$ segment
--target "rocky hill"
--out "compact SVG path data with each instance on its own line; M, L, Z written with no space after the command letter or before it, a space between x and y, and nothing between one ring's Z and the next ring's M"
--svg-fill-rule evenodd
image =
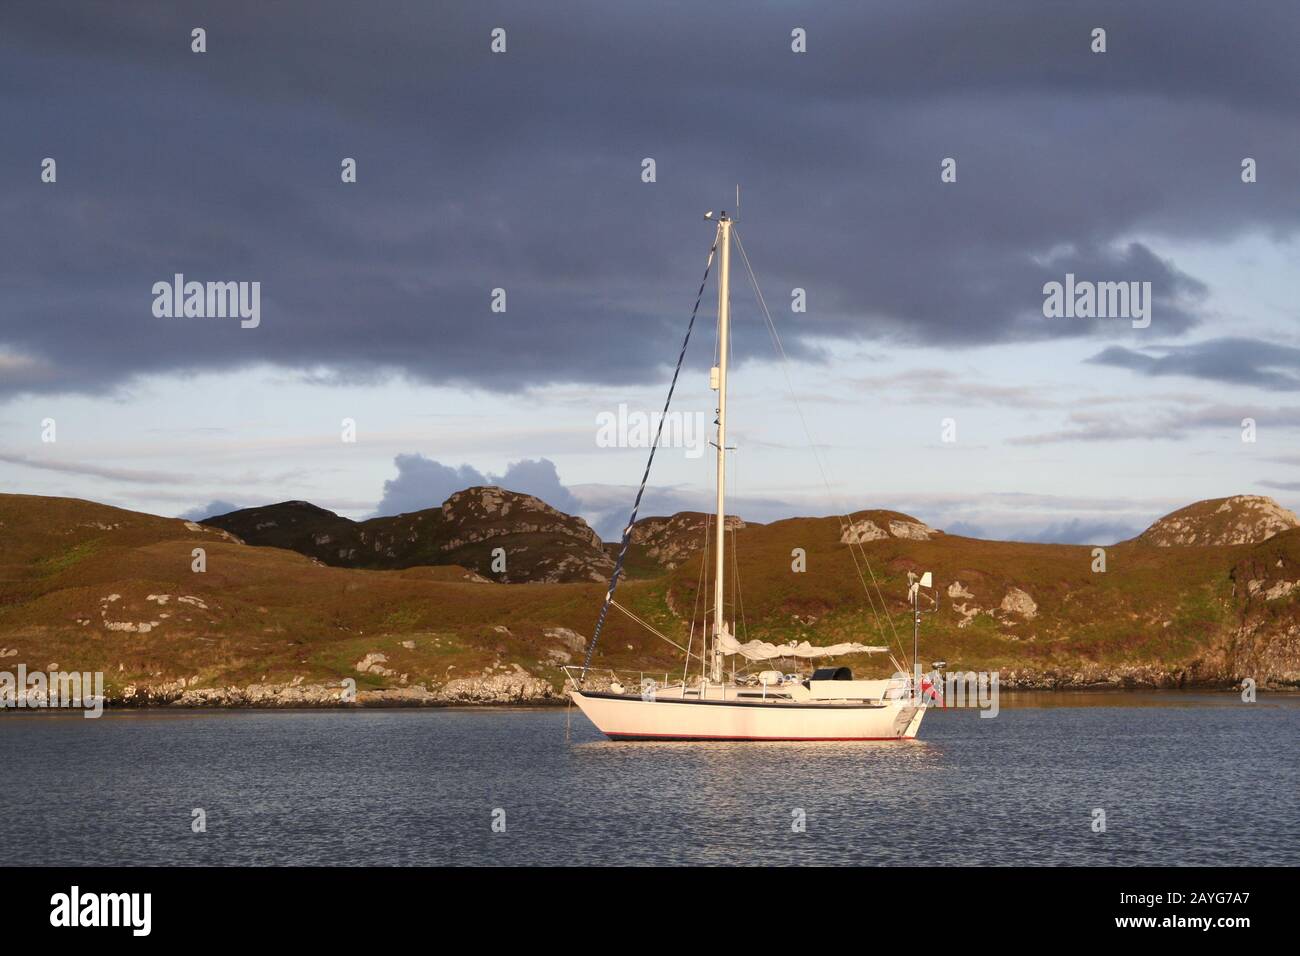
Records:
M1300 527L1300 518L1267 496L1241 495L1198 502L1171 513L1155 521L1137 540L1162 547L1234 545L1259 543L1283 531Z
M222 526L155 517L70 499L0 494L0 671L64 669L103 671L114 701L265 706L339 703L347 681L354 681L362 703L433 703L556 699L562 685L562 664L580 661L605 589L604 579L508 585L514 574L561 575L563 555L596 553L603 569L611 559L584 524L526 497L479 487L451 497L440 509L356 523L299 502L221 516ZM1250 676L1262 687L1300 687L1300 527L1237 544L1155 544L1145 536L1104 549L1104 569L1090 547L986 541L941 533L897 512L871 511L840 519L798 519L735 527L737 595L731 595L741 637L831 643L850 640L909 647L908 572L932 571L941 603L923 626L923 655L959 670L999 670L1004 687L1228 686ZM673 640L685 645L692 615L710 596L699 593L702 550L687 550L686 540L704 538L701 515L649 519L639 532L644 574L623 583L619 602ZM654 674L680 668L680 653L619 613L610 614L596 664ZM473 562L501 543L512 575L495 577L448 562L459 555ZM860 674L884 676L891 664L876 657L844 660ZM355 566L327 566L327 551L296 553L303 538ZM1183 510L1216 517L1223 501ZM529 535L551 544L552 562L540 547L530 555ZM362 559L408 564L375 571Z
M609 580L622 541L603 543L583 519L560 512L535 497L492 486L468 488L451 496L440 508L356 522L305 501L288 501L206 518L200 524L228 531L247 544L290 549L332 566L377 569L395 569L424 565L454 564L470 568L486 578L504 583L548 583ZM682 512L672 516L640 518L634 526L625 571L628 577L655 576L674 568L702 548L713 516L698 512ZM494 548L505 548L505 571L493 570ZM727 517L728 532L751 526L737 516Z
M380 572L331 566L284 548L251 546L223 529L70 499L0 494L0 672L63 670L102 671L113 702L292 706L341 702L347 680L354 681L359 703L427 703L552 700L563 681L559 667L581 655L606 585L589 583L502 585L459 566L426 566ZM661 642L622 618L607 625L608 647L624 656L649 655ZM646 586L630 581L620 593L627 605L652 620L667 619L646 597Z
M438 508L356 522L306 502L291 501L205 518L201 524L227 531L250 545L290 549L332 566L386 570L428 565L458 565L471 569L488 579L505 583L542 582L607 581L614 565L595 533L581 518L561 513L535 497L492 486L468 488L451 496Z
M698 512L681 512L669 517L652 516L637 521L632 528L631 544L640 547L646 557L653 561L662 569L671 570L704 547L707 539L711 547L712 540L706 538L714 524L714 515ZM744 529L747 525L739 516L727 516L725 525L728 532Z

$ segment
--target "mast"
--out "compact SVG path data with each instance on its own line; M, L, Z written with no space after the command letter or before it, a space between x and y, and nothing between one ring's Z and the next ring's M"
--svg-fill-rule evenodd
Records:
M712 681L720 684L723 680L723 657L720 638L726 627L724 599L725 563L725 474L728 354L729 350L729 278L731 221L724 210L718 220L719 267L718 320L719 365L714 369L716 376L714 386L718 393L716 448L716 531Z

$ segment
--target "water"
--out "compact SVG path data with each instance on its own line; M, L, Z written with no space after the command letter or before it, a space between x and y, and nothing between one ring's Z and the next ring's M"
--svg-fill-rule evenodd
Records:
M1267 696L1250 706L1231 695L1129 694L1003 695L1003 711L993 720L967 710L931 711L915 744L720 744L616 743L604 740L578 712L561 709L116 712L94 721L70 714L0 716L0 855L17 864L867 864L1298 864L1300 697ZM192 809L206 810L207 833L191 833ZM505 809L506 832L491 832L494 807ZM1105 809L1106 833L1092 832L1094 808ZM792 832L796 809L806 816L806 832Z

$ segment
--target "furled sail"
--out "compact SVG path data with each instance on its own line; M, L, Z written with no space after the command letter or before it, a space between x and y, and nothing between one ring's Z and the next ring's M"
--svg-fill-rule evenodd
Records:
M724 631L718 639L718 645L724 655L739 654L748 660L757 661L788 658L812 659L860 653L887 653L889 648L848 642L827 646L815 646L806 641L778 645L755 639L742 644L731 633Z

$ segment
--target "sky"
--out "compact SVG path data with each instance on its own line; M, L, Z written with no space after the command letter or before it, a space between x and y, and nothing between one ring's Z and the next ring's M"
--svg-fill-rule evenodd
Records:
M499 483L583 516L607 539L620 534L646 462L645 443L608 425L661 410L714 232L703 212L740 206L736 228L785 350L780 358L738 250L733 262L729 509L755 522L887 506L953 533L1020 540L1111 544L1195 499L1261 493L1300 508L1300 308L1296 294L1300 215L1299 5L1209 2L789 3L137 3L125 6L18 1L0 11L0 491L78 497L156 514L194 516L296 498L357 518L433 507L467 484ZM675 399L674 442L659 449L641 515L711 507L715 274L706 293ZM155 285L184 281L259 283L258 320L157 314ZM1068 278L1149 288L1149 319L1045 315L1045 286ZM356 182L343 182L343 160L356 160Z

